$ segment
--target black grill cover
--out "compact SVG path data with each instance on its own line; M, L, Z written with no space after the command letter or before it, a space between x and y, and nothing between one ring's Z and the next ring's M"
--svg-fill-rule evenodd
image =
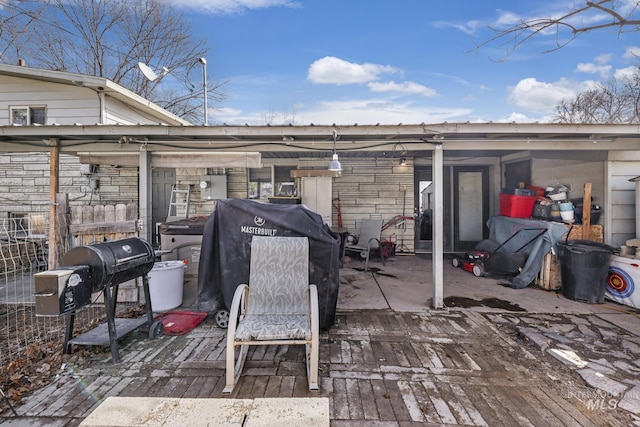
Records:
M224 308L230 308L235 290L239 284L248 283L250 260L250 243L253 235L262 235L308 237L310 258L310 283L317 285L319 300L319 326L325 330L334 324L339 284L339 264L340 238L328 228L320 216L301 205L269 204L243 199L229 199L218 201L204 228L198 275L198 310L211 312Z

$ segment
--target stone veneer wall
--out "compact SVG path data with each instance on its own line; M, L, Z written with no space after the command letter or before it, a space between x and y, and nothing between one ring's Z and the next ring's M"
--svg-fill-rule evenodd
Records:
M0 218L7 218L10 212L30 212L39 211L48 212L49 194L49 153L9 153L0 155ZM69 194L70 205L130 203L138 201L138 173L137 168L118 168L110 166L99 166L96 173L91 175L82 173L78 157L66 154L60 154L59 191ZM99 186L94 191L91 187L91 178L99 178Z
M343 227L354 234L358 233L360 220L364 218L381 218L385 223L399 215L413 216L414 204L414 192L413 163L409 158L406 166L399 166L399 160L386 157L350 157L340 156L340 160L344 168L342 177L333 179L332 199L339 198L342 212ZM49 153L14 153L0 155L0 218L7 218L9 212L48 212L49 188ZM138 168L99 165L94 175L83 174L78 158L72 155L61 154L60 159L60 191L69 193L70 205L130 203L138 201ZM176 182L182 185L193 184L190 215L210 215L215 206L215 201L201 200L199 184L200 178L208 171L203 168L179 168L176 172ZM246 168L214 169L208 172L227 175L227 193L229 198L248 198L248 174ZM406 246L405 250L414 250L414 221L406 221L406 227L398 226L391 227L383 232L383 239L390 239ZM325 166L325 161L320 162L316 159L300 159L298 168ZM100 179L98 190L92 190L89 182L92 177ZM334 208L332 221L335 229L338 225L337 209Z
M342 212L343 227L354 234L358 233L360 220L364 218L381 218L386 223L397 215L413 216L414 210L414 189L413 162L408 157L406 166L399 166L399 159L395 158L369 157L352 158L340 156L340 161L343 167L343 174L341 178L334 178L332 187L333 199L339 198ZM384 231L381 238L395 241L398 247L402 244L406 246L404 250L414 251L414 220L407 220L405 229L400 225L391 227ZM332 221L336 228L338 224L337 211L334 207Z

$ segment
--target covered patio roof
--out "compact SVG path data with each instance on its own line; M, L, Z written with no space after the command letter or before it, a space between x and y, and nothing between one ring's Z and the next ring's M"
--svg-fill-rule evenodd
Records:
M634 150L640 149L640 125L611 125L483 123L443 123L439 124L393 125L345 125L235 126L221 125L209 126L127 125L58 125L36 126L0 126L0 152L48 151L51 147L51 140L57 140L62 153L125 153L138 152L143 146L148 152L203 151L260 152L264 158L329 157L332 151L335 137L336 150L342 154L352 156L368 156L402 152L408 156L429 154L438 144L450 155L466 156L481 151L483 156L497 154L504 155L506 151L541 150Z

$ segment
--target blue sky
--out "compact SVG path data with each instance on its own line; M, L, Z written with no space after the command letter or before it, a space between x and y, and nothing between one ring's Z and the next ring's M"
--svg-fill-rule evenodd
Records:
M568 98L598 81L628 70L639 63L633 52L640 53L640 34L603 30L585 34L560 50L544 53L554 46L556 35L552 33L536 37L507 56L498 43L476 50L475 45L491 38L494 33L489 29L520 19L552 15L569 9L573 1L460 0L456 1L400 0L395 1L369 0L174 0L175 5L184 9L197 34L207 38L212 50L206 59L209 80L227 81L222 90L228 98L219 104L210 103L209 124L362 124L407 124L451 122L548 122L556 105L564 97ZM589 16L597 22L602 16Z

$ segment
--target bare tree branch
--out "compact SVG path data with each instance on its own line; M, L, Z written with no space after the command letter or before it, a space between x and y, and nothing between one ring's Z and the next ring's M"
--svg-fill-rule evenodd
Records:
M559 16L552 16L540 18L523 19L512 25L503 28L488 27L494 32L494 36L476 45L476 49L497 43L499 47L504 48L507 57L516 49L533 38L551 32L555 32L556 42L555 47L545 52L557 50L569 44L580 34L610 28L618 28L619 33L640 31L640 14L639 9L640 1L632 2L621 0L600 0L598 1L585 1L583 6L575 6L566 13ZM596 13L604 13L612 20L604 22L598 22L590 20Z
M201 82L198 59L206 56L209 50L205 41L194 36L190 25L182 13L163 0L42 0L38 1L18 0L0 0L0 5L9 5L0 10L0 23L14 23L11 36L19 29L18 23L25 26L21 44L23 48L20 54L30 66L97 76L107 78L154 102L172 112L195 123L200 123L202 115L202 91L196 91L190 81L196 79ZM171 79L149 82L136 66L139 61L156 68L166 67L171 70ZM216 102L225 98L221 90L224 83L208 81L209 97ZM0 30L0 53L9 52L11 39L4 24Z
M594 88L581 92L570 100L564 100L555 108L554 121L562 123L615 124L640 124L640 66L638 66L630 76L614 78L599 84Z

